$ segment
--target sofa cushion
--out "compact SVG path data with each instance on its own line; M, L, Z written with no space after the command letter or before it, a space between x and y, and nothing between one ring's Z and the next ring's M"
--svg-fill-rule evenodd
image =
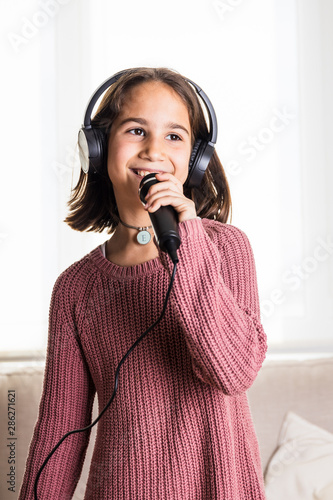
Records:
M333 498L333 481L330 483L325 487L317 493L315 495L315 500L332 500Z
M269 463L265 477L267 500L309 500L321 498L326 496L325 490L329 487L332 480L333 468L333 434L316 426L292 412L288 412L282 426L278 442L278 448Z

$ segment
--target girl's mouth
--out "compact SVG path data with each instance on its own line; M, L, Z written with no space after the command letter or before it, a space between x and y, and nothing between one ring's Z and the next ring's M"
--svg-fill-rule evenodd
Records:
M142 178L147 175L154 172L142 170L136 169L132 169L132 170L135 174L141 178Z

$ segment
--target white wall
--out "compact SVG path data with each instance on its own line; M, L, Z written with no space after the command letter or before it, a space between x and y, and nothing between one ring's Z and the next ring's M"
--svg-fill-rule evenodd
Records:
M288 0L186 0L161 3L151 0L116 2L101 0L51 0L6 2L0 2L2 25L2 58L6 73L2 80L2 135L5 145L2 158L0 249L2 282L0 299L2 320L0 350L9 356L15 350L43 352L46 340L48 307L53 283L60 272L105 239L105 235L78 234L63 224L70 187L79 173L75 153L76 137L89 96L100 83L118 70L134 66L166 66L176 69L202 86L213 102L219 121L218 151L227 172L233 200L233 223L248 234L256 260L263 321L269 340L270 350L313 350L332 349L333 208L329 190L332 185L332 88L331 25L333 6L329 1Z

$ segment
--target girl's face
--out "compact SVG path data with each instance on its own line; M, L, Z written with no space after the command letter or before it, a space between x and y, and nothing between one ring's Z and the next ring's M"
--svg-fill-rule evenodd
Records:
M136 203L142 208L138 193L139 184L143 176L151 172L169 172L184 184L188 174L188 167L192 147L191 136L191 130L188 111L186 106L178 94L169 86L160 82L146 82L132 88L127 93L120 113L112 125L108 145L108 160L107 165L109 178L112 182L118 208L123 204L126 205Z

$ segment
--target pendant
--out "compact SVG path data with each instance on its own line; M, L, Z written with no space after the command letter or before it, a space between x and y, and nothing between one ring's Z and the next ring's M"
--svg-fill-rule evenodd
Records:
M140 230L137 236L137 240L139 244L144 245L148 244L149 243L151 239L151 235L149 231L145 230Z

